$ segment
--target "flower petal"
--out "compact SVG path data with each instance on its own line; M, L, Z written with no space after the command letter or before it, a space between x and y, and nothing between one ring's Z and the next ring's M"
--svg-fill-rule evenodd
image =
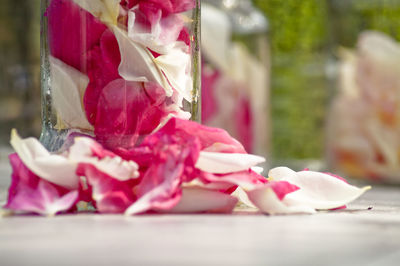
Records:
M154 57L146 48L139 44L134 42L128 37L127 33L123 31L117 27L113 27L113 31L117 39L119 45L121 56L121 62L119 68L119 73L126 81L130 81L147 82L149 81L157 83L164 88L167 96L171 96L173 92L170 86L161 71L154 62Z
M12 130L10 143L22 161L26 166L29 169L38 176L50 182L69 189L77 189L79 186L79 178L75 175L76 165L63 156L49 153L38 140L33 138L21 139L18 135L15 130Z
M91 14L78 6L77 4L70 0L51 0L47 10L49 37L49 47L51 55L80 71L86 73L86 59L83 55L88 51L98 44L103 33L108 28Z
M301 189L285 197L284 202L290 206L308 206L315 209L327 210L337 208L347 204L362 195L366 191L370 189L370 187L358 188L349 184L338 178L329 174L311 171L301 171L297 173L286 167L273 168L269 173L269 176L274 180L285 180L297 186Z
M267 186L260 187L253 190L247 191L248 199L261 211L272 215L279 214L304 213L311 213L309 214L315 213L315 209L311 207L305 205L297 206L292 206L288 205L283 201L280 200L278 196L273 187L269 184L265 185ZM286 186L290 183L285 182Z
M236 172L247 170L252 167L258 164L265 162L265 158L258 156L249 154L237 153L224 153L210 152L202 151L196 164L196 168L206 172L212 173L221 174Z
M193 87L191 75L191 61L190 54L183 52L180 48L175 48L170 50L166 55L161 55L154 59L155 64L160 68L165 75L172 86L176 90L189 102L192 102L192 89Z
M95 201L97 210L102 213L122 213L133 203L136 198L132 189L137 182L136 180L120 181L103 172L92 164L84 163L80 163L77 170L78 174L87 178L87 181L92 190L92 199Z
M67 65L61 61L51 56L49 57L51 78L51 86L52 104L65 126L61 127L58 124L59 129L70 128L78 128L88 130L94 130L86 118L82 103L84 93L89 81L88 77L84 74L73 68Z
M74 2L94 16L98 18L103 22L107 24L116 25L117 23L117 19L119 14L120 2L122 0L89 0L91 1L83 0L73 0Z
M236 197L231 196L231 195L211 190L193 187L187 188L184 187L182 190L182 196L178 204L171 209L166 212L171 213L192 213L207 212L228 213L232 212L235 206L238 201Z
M69 210L74 206L78 198L78 190L70 191L56 186L42 179L37 176L27 168L17 154L10 155L10 160L13 170L12 179L12 183L9 189L9 194L7 203L4 207L11 210L19 212L32 212L43 215L54 215L57 213Z

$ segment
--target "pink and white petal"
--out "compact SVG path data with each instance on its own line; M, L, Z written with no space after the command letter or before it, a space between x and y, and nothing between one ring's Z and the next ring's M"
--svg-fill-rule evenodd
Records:
M166 212L171 213L200 213L204 212L221 213L231 213L238 202L237 198L230 195L213 190L206 189L193 187L184 187L182 190L182 196L179 202L176 206Z
M200 175L200 179L205 183L226 183L234 185L239 186L246 190L251 190L263 185L267 183L267 179L260 175L250 170L245 171L237 172L226 174L213 174L204 172Z
M13 211L26 213L27 212L31 212L43 215L55 215L56 213L66 211L71 209L77 201L78 197L78 191L76 190L68 192L67 190L52 184L40 178L27 168L17 154L12 154L10 157L10 162L13 168L12 181L9 191L7 203L4 207Z
M165 78L161 71L158 67L154 62L154 58L150 51L148 50L140 44L134 42L128 37L127 33L117 27L113 27L113 31L118 42L121 56L121 62L118 70L120 75L127 81L149 82L148 81L157 83L166 90L165 92L168 97L172 96L173 91L168 82Z
M115 179L107 174L102 172L93 165L85 163L79 164L77 172L81 175L86 177L89 185L92 189L92 197L96 204L98 211L102 213L122 213L133 203L136 198L133 192L133 188L135 184L135 180L125 181L120 181Z
M15 130L12 130L10 143L25 165L34 173L38 176L52 183L70 189L77 189L79 186L79 177L75 174L76 168L76 164L72 162L63 156L49 153L37 139L33 138L21 139Z
M261 211L268 214L272 215L281 214L285 214L304 213L311 214L317 212L312 207L306 206L291 206L280 200L272 187L264 186L247 192L248 197L253 204Z
M302 171L297 173L297 180L291 181L290 182L300 187L300 190L289 195L283 200L288 204L293 205L306 205L316 209L326 210L338 208L351 202L359 197L368 190L371 188L368 187L359 188L346 183L336 177L323 173L308 171Z
M236 172L243 171L247 170L256 165L265 162L265 158L258 156L249 154L237 153L225 153L211 152L201 151L199 158L195 166L199 169L206 172L219 174L223 174Z
M359 188L351 185L333 175L329 174L311 171L304 171L296 172L286 167L273 168L269 173L269 177L273 180L280 180L287 181L299 187L299 190L288 195L284 200L286 204L293 206L305 205L317 209L332 209L340 207L347 204L362 195L366 191L370 189L370 187Z
M120 157L106 150L99 144L91 138L77 137L75 139L75 143L71 146L68 157L72 161L79 163L87 163L92 165L100 171L119 181L125 181L139 177L139 171L138 173L139 166L133 161L124 160ZM98 157L98 155L103 155L103 157Z

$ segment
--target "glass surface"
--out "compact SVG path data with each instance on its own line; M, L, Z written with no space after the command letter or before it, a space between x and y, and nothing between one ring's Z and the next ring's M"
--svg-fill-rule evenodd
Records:
M108 148L129 147L136 144L144 136L150 133L163 123L170 116L198 120L200 115L198 109L200 98L199 29L200 1L189 0L182 6L175 6L171 9L162 9L161 4L152 8L137 1L111 0L107 1L91 0L42 0L41 70L42 82L42 130L41 141L49 150L56 150L62 145L69 134L74 133L91 135Z

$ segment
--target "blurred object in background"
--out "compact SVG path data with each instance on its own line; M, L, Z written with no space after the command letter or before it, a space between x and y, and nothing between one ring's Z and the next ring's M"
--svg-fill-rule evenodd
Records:
M329 88L325 73L325 68L328 57L327 20L327 6L325 1L319 0L254 0L254 3L266 13L269 19L271 27L271 54L272 58L271 87L272 140L272 154L275 164L285 164L297 168L299 165L317 170L322 167L324 155L324 125L329 95Z
M202 73L202 120L204 124L224 128L234 137L242 142L248 152L267 156L269 149L269 65L270 60L268 38L267 34L268 26L267 20L262 13L253 6L250 0L211 0L202 2L202 54L203 58Z
M332 167L354 177L367 178L388 183L400 183L400 42L400 0L375 0L371 1L339 0L329 0L333 38L333 53L337 57L336 94L333 101L329 118L327 154Z
M0 3L0 145L8 144L11 128L17 128L22 135L27 136L38 136L40 132L40 112L39 65L40 61L39 38L40 29L39 25L40 17L40 0L1 0Z

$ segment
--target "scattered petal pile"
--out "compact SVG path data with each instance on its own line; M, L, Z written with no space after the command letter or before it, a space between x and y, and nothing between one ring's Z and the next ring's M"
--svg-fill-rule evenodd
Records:
M50 153L34 138L21 139L15 131L12 132L11 144L17 152L9 156L13 171L8 200L5 208L17 213L34 213L45 215L77 211L79 204L83 202L91 204L99 213L124 213L128 215L147 213L231 213L239 202L268 214L314 213L318 210L328 210L342 207L364 193L369 187L360 189L349 184L342 178L328 173L322 173L305 170L297 172L285 167L274 168L269 173L268 179L259 174L259 169L256 165L264 162L265 158L245 153L243 146L222 129L206 127L195 122L172 117L163 127L148 136L138 145L128 148L121 146L112 150L106 149L92 137L72 135L68 141L70 147L65 147L58 153Z

